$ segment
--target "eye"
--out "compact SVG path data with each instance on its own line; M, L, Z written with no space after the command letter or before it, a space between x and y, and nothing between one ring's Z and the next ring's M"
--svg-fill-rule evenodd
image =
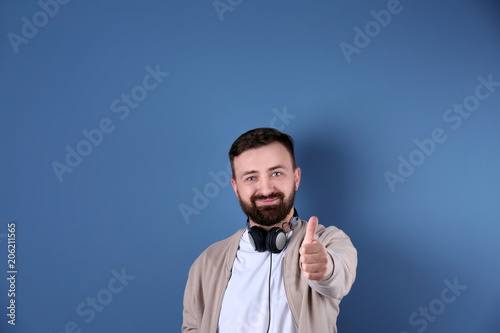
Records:
M273 172L272 176L280 176L281 174L281 172L277 171L275 172Z
M255 177L253 176L251 176L245 179L248 181L252 181L255 180Z

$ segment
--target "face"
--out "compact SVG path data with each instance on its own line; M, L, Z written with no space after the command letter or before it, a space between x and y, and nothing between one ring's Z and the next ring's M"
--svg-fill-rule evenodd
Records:
M300 168L293 169L291 156L285 146L278 142L274 142L268 145L254 149L250 149L235 157L233 162L235 175L231 181L243 211L251 221L262 226L271 226L289 219L293 214L292 210L296 192L300 182Z

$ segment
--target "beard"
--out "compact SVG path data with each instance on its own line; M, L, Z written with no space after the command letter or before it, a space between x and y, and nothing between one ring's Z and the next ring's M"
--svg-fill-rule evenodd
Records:
M267 196L259 195L252 195L250 199L250 203L245 202L241 199L239 199L240 205L244 214L248 216L248 218L257 224L263 226L271 226L281 222L285 219L293 207L296 191L297 190L293 189L286 200L285 196L283 192L277 191ZM256 203L257 200L273 199L278 197L279 201L275 204L258 207Z

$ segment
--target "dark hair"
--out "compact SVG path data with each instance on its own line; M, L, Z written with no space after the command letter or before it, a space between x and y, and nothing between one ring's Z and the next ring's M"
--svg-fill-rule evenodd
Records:
M235 177L234 162L234 158L247 150L262 147L275 142L279 142L285 146L291 156L293 169L295 169L296 165L294 153L294 143L292 137L273 128L257 128L246 132L237 138L233 143L228 154L230 161L232 170L233 178Z

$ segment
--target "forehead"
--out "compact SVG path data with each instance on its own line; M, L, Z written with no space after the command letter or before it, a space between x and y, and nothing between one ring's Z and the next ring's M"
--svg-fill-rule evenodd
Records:
M235 157L233 163L234 163L235 173L238 174L251 170L260 171L264 171L271 167L282 165L288 168L292 169L292 160L291 155L283 144L279 142L273 142L273 143L257 148L247 150Z

